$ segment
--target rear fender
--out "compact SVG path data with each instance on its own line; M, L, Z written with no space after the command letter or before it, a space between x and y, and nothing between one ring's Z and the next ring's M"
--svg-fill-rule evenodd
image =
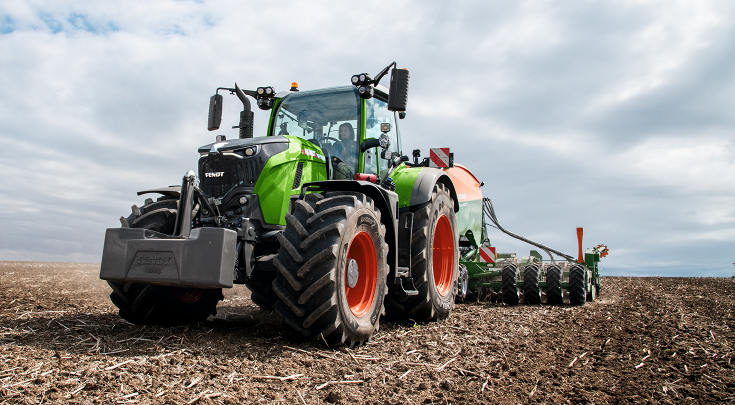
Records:
M441 169L429 168L423 168L416 178L411 195L409 205L415 206L429 202L432 196L434 187L438 182L447 187L454 202L454 211L459 212L459 203L455 187L451 179L447 173Z

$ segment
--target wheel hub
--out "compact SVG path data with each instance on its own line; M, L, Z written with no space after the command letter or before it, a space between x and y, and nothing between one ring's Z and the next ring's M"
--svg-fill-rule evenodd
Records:
M349 288L354 288L357 284L359 276L359 269L357 261L354 259L348 259L347 270L347 280Z

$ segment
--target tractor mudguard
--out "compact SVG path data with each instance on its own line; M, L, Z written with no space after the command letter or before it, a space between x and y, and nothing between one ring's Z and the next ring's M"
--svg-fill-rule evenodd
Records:
M381 222L386 226L385 242L389 245L388 258L387 262L391 271L388 277L392 280L398 270L397 257L396 253L398 245L397 227L399 215L399 210L398 203L399 199L397 194L371 182L354 180L329 180L327 181L319 181L302 184L302 195L308 191L351 191L363 193L374 201L375 205L381 212Z
M455 187L451 179L446 172L440 169L432 168L423 168L419 173L414 184L409 203L410 206L416 206L430 201L435 184L439 182L445 185L450 190L450 194L454 202L454 210L455 212L459 211L459 203Z
M237 255L236 246L237 232L223 228L193 228L188 238L173 237L154 231L137 228L107 228L100 271L100 278L108 281L146 283L170 286L204 288L231 288L233 283L235 260Z

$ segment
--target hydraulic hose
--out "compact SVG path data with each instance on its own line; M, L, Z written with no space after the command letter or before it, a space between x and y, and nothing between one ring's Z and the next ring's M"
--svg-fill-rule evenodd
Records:
M489 198L485 197L483 199L483 212L497 228L506 234L512 237L530 244L546 252L551 259L552 263L554 262L554 258L551 253L553 253L570 261L574 262L575 258L569 255L568 255L544 245L508 231L502 227L497 219L492 202Z

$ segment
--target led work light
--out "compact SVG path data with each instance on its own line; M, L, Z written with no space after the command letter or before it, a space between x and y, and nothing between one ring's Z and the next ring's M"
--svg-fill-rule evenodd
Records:
M276 92L274 88L270 86L264 87L258 87L256 91L256 95L257 103L258 107L262 110L268 110L272 108L274 99Z
M365 73L357 74L351 77L351 83L357 87L359 94L361 98L368 99L372 98L374 94L373 81L369 74Z

